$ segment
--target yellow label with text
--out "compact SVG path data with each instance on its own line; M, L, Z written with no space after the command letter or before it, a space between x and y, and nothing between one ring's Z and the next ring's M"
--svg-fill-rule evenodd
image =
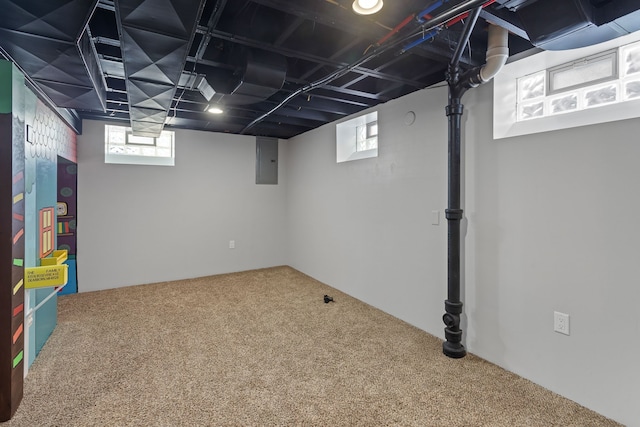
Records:
M54 265L50 266L32 267L25 268L25 288L28 289L47 287L61 286L66 284L68 279L68 265Z

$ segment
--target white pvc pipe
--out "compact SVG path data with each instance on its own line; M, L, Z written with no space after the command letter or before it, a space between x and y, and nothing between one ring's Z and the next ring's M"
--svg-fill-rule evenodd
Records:
M502 27L492 24L489 26L488 47L486 54L486 63L481 69L479 73L480 78L484 84L485 83L492 79L502 68L506 62L509 56L508 41L508 31Z
M34 313L47 302L62 289L66 286L66 283L63 285L55 287L53 291L43 300L37 305L33 308L27 311L25 315L25 317L27 317L32 314Z

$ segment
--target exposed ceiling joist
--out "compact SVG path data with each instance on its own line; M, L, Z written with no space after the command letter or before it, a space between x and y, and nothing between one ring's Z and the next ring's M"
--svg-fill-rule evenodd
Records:
M448 0L439 5L429 0L394 0L375 15L364 17L353 14L350 0L191 0L65 0L58 12L49 13L55 3L38 0L0 0L0 49L28 75L28 79L42 98L60 106L71 107L72 116L122 122L140 118L141 112L157 122L156 131L164 126L287 138L395 98L444 81L445 70L458 41L463 24L449 21L457 18L448 12L469 4L469 0ZM552 28L556 21L537 18L552 15L560 3L554 0L499 0L483 9L460 62L464 69L483 65L487 46L486 23L491 22L510 30L510 56L532 51L535 44L545 44L544 34L565 37L564 28ZM636 0L574 0L564 3L563 19L576 23L573 28L591 30L611 25L628 32L634 25L640 5ZM189 14L193 17L179 55L173 47L176 24ZM428 12L439 23L424 43L408 48L432 29L430 17L420 22L414 16L432 5L439 6ZM208 106L218 103L226 112L218 117L207 113ZM149 52L130 53L140 44L151 47ZM564 40L554 40L550 46L571 45ZM171 63L175 69L169 73L166 63ZM165 80L159 71L173 75ZM141 70L155 70L145 77ZM175 13L165 12L169 4ZM581 37L572 33L566 37Z

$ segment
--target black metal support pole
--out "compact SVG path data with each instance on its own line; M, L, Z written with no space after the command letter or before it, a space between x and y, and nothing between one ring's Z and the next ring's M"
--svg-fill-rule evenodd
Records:
M451 97L451 86L449 104L446 108L446 112L448 119L448 166L449 170L448 197L448 208L445 212L448 226L448 268L447 299L445 303L445 312L443 319L446 326L445 331L445 341L442 346L444 354L453 358L460 358L466 356L466 350L461 343L462 337L462 332L460 328L460 317L463 305L460 298L460 223L463 217L460 200L461 182L461 173L460 169L461 157L461 119L463 112L463 106L460 102L460 97Z
M463 211L461 207L461 121L463 113L463 105L460 100L468 87L461 79L461 74L459 68L459 61L480 13L481 8L477 7L470 15L469 20L466 24L449 66L447 74L447 81L449 89L449 102L446 108L446 114L448 118L448 207L446 211L446 216L448 227L448 277L447 288L448 292L443 319L445 326L445 336L446 340L443 344L443 353L447 356L453 358L463 358L466 354L466 350L462 344L462 332L460 325L463 304L460 297L460 280L461 264L460 260L461 242L460 224L463 217Z

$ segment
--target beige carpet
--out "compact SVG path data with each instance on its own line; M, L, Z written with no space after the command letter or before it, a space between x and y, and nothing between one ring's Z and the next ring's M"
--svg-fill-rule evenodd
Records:
M25 383L25 397L13 420L7 426L451 426L601 426L618 424L474 356L454 361L442 355L440 340L285 266L270 269L66 296L59 299L59 325L33 365ZM335 303L324 304L323 294L334 296Z

